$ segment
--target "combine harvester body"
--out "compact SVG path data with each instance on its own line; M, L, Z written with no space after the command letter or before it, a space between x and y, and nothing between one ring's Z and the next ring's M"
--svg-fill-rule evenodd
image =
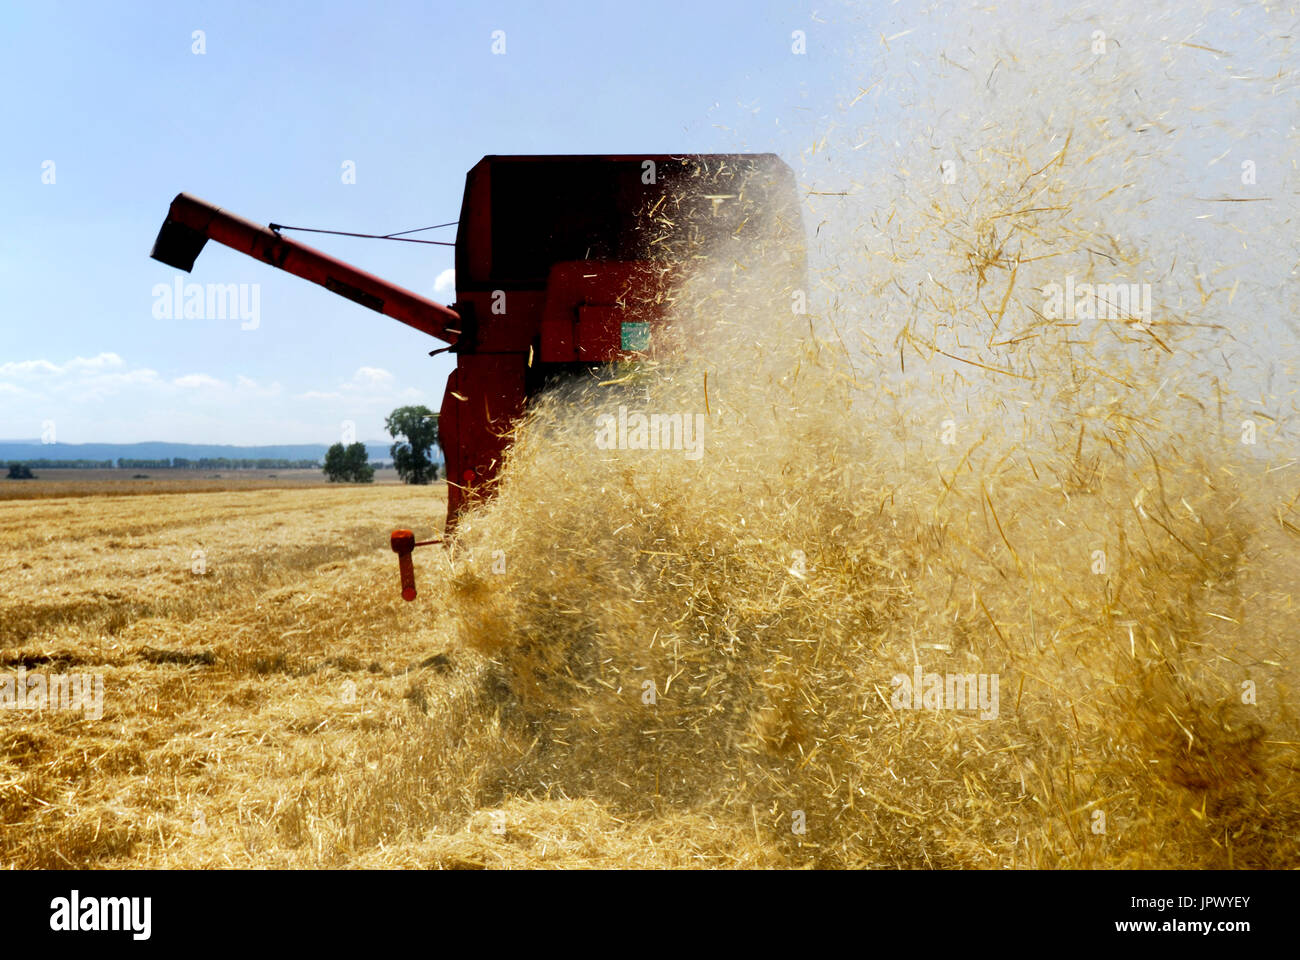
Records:
M792 171L775 154L668 156L486 156L468 172L455 243L456 301L448 308L283 235L277 225L261 226L183 192L173 200L151 257L188 273L209 239L303 278L445 342L458 361L446 387L437 425L447 471L448 532L467 505L490 492L514 423L525 411L529 400L555 378L644 355L656 325L665 318L669 292L680 271L672 253L688 248L673 227L735 233L761 204L796 211ZM404 597L416 596L409 552L418 544L409 531L395 531L391 543L401 562Z

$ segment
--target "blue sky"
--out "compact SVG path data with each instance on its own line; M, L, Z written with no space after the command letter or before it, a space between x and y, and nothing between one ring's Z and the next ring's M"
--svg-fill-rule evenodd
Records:
M815 6L777 0L445 2L33 2L4 0L0 16L0 439L52 437L62 442L333 443L350 421L359 440L383 441L383 416L405 402L438 407L452 359L426 355L438 342L294 277L210 243L188 277L147 257L172 196L185 190L255 221L385 233L456 219L466 171L485 154L773 151L783 156L809 190L855 191L855 204L809 196L804 223L823 243L860 250L874 242L871 212L900 195L923 210L927 191L941 192L936 150L977 161L987 118L968 88L966 63L988 64L1012 49L1044 94L1008 100L1001 114L1031 119L1062 111L1079 62L1102 89L1113 67L1139 67L1179 97L1167 113L1182 146L1159 146L1163 180L1138 185L1160 199L1140 221L1154 261L1210 271L1206 283L1241 291L1230 303L1234 373L1248 391L1288 393L1296 372L1263 367L1295 356L1295 147L1294 55L1286 13L1257 6L1234 12L1133 0L1118 5L1084 0L1028 0L1003 6L953 0L820 0ZM298 235L344 260L446 303L454 294L436 281L452 264L451 248ZM239 320L155 317L155 286L185 282L257 285L259 325L245 330ZM1259 163L1260 181L1243 192L1269 202L1219 205L1197 198L1243 193L1236 171L1244 158ZM1115 34L1112 60L1088 65L1088 47L1099 24ZM1015 89L1004 66L995 84L975 77L975 90ZM806 32L807 54L791 53L794 30ZM504 30L506 53L493 54L493 32ZM1156 103L1146 85L1132 103ZM344 163L355 164L355 183L344 183Z
M0 291L0 438L36 438L52 420L60 442L164 440L229 443L333 442L348 419L361 439L381 439L383 415L402 402L438 406L451 360L426 356L438 342L288 275L210 243L187 281L259 284L259 326L245 331L238 320L156 319L153 288L179 274L147 257L169 201L184 190L256 221L386 233L456 219L465 173L484 153L776 151L792 161L811 141L838 91L832 48L842 27L810 7L781 2L519 3L352 2L319 3L5 3L0 9ZM452 263L450 248L299 235L308 242L444 303L453 296L434 282ZM791 31L807 31L808 55L791 55ZM495 30L506 31L506 55L491 53ZM893 15L888 3L861 6L879 10L881 30ZM344 162L355 162L356 184L342 183ZM203 30L205 53L193 53L195 30Z

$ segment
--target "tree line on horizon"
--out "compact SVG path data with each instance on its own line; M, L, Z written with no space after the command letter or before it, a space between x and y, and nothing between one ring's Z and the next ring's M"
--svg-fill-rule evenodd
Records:
M438 479L438 465L430 455L433 447L440 444L437 415L423 405L398 407L385 420L386 428L395 441L390 448L393 464L401 480L409 484L428 484ZM364 444L357 442L345 447L342 443L333 444L327 452L323 469L330 482L368 483L373 481L374 465L367 463L368 455Z
M8 461L8 465L20 464L32 469L255 469L318 469L321 465L320 459L256 458L162 458L156 459L122 458L101 460L85 459L67 460L43 458Z
M370 462L367 446L359 441L346 446L339 442L329 447L323 462L315 459L206 457L200 458L135 458L58 460L45 458L8 462L10 479L35 479L32 469L100 469L163 470L322 469L331 482L373 483L374 471L383 464ZM390 448L394 468L404 483L427 484L439 479L439 465L431 456L432 447L442 445L438 430L438 415L422 405L399 407L384 420L386 428L395 441Z

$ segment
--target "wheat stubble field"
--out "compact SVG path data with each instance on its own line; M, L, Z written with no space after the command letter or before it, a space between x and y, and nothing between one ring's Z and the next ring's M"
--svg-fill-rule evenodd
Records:
M591 800L511 797L507 769L527 745L502 733L511 698L485 657L449 644L447 623L430 598L445 598L447 560L432 548L416 552L422 598L403 603L385 531L405 525L428 537L446 506L441 487L327 487L130 495L83 480L78 497L7 500L0 509L0 671L103 674L103 717L89 720L78 711L0 711L0 863L19 868L427 866L461 868L540 865L741 865L754 854L729 852L711 818L685 815L667 824L630 825ZM194 550L203 550L204 573L194 572Z
M328 482L320 470L305 469L273 470L254 469L213 472L178 469L150 470L112 469L39 468L34 479L0 485L0 500L41 499L87 496L129 496L147 494L241 491L265 489L298 489L327 486ZM381 467L376 470L373 481L377 486L401 483L394 469Z
M1010 508L1000 521L1020 545L1041 636L1021 635L1014 593L986 586L921 660L1004 662L1001 719L886 710L892 648L933 614L897 603L899 588L845 590L864 575L882 584L958 554L929 523L890 546L898 524L876 522L811 553L809 584L777 567L785 545L727 544L725 530L673 530L674 503L659 504L658 550L641 539L601 545L610 564L639 551L660 583L637 586L649 611L627 610L592 554L575 568L578 541L535 552L524 542L504 543L509 569L495 573L490 557L417 550L421 598L404 604L384 532L405 524L428 536L444 502L439 488L332 487L4 501L0 506L0 664L3 670L102 673L103 717L56 711L0 713L0 859L13 868L386 866L468 868L511 866L1295 866L1298 814L1292 665L1278 660L1291 626L1274 618L1294 594L1296 574L1258 566L1295 536L1296 510L1276 492L1250 495L1230 554L1196 552L1197 525L1215 524L1213 496L1166 519L1186 545L1131 546L1117 598L1059 575L1072 548L1048 529L1035 546ZM733 636L726 651L715 636L637 659L617 641L643 618L668 633L676 600ZM551 624L553 650L510 650L542 603L557 618L602 623L607 653L591 672L567 627ZM833 650L761 634L766 621L826 630L855 615ZM657 668L656 657L674 663L654 709L618 672ZM1105 612L1106 604L1131 610L1105 637L1060 624ZM1244 675L1260 680L1259 708L1241 707L1236 688ZM984 521L972 550L994 552L1003 535ZM808 832L795 836L786 825L793 804L806 811ZM1110 812L1108 835L1089 836L1093 807ZM750 520L775 521L785 507L757 503ZM854 526L853 515L834 508L836 526ZM1092 512L1100 490L1074 496Z
M400 745L424 719L408 698L431 674L420 662L437 653L427 627L428 609L403 604L394 586L395 565L385 539L388 528L405 524L426 532L442 506L429 487L313 488L7 501L0 504L0 656L6 670L103 673L104 716L95 722L75 713L21 714L10 710L1 716L0 859L13 866L204 865L332 861L339 851L324 849L313 825L344 811L336 841L352 849L370 829L386 830L373 816L385 805L384 770L406 752ZM333 814L303 801L303 791L324 785L336 799ZM203 551L202 573L195 572L195 550ZM309 836L318 849L302 850Z

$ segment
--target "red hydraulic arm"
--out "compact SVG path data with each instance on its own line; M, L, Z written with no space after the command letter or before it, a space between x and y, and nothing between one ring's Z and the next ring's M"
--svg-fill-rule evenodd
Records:
M188 273L205 244L210 239L324 287L333 292L441 340L455 345L462 331L460 316L449 308L365 272L270 229L227 212L196 197L183 193L175 197L151 253L152 258ZM435 540L417 542L410 530L393 531L389 542L398 556L403 599L415 600L416 588L411 553L415 547L443 541Z
M188 273L208 238L321 286L344 297L448 343L455 343L460 335L460 316L449 308L361 270L267 228L231 213L183 192L175 197L151 253L152 258Z

